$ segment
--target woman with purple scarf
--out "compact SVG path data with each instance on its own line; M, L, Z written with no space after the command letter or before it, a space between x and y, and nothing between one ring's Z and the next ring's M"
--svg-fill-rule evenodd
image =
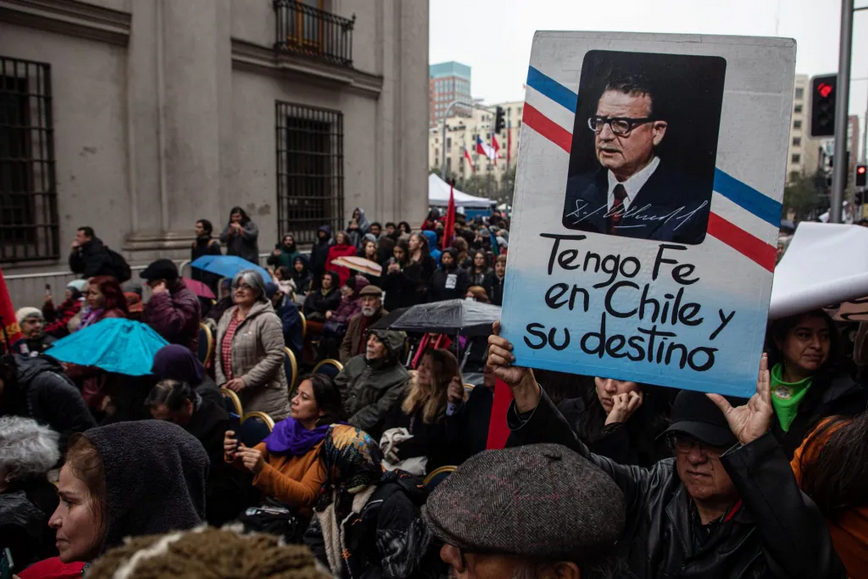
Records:
M298 510L298 514L306 519L310 518L321 487L327 477L319 459L319 451L331 425L342 420L343 407L339 390L326 375L312 374L302 378L295 395L292 400L290 417L276 424L271 434L261 443L252 448L239 444L233 431L227 431L224 440L224 460L236 467L253 475L253 485L267 497Z

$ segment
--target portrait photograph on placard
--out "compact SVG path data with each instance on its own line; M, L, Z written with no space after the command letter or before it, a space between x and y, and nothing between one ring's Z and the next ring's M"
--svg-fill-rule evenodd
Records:
M725 59L715 56L641 53L592 50L583 59L578 95L562 221L567 229L648 240L698 244L706 238L712 194L726 67Z

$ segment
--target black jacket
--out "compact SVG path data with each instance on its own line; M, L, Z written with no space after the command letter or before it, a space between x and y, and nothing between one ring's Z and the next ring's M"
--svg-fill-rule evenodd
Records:
M6 384L3 390L0 411L5 415L16 415L30 418L60 433L60 451L64 453L70 436L96 426L96 422L87 407L79 391L64 373L63 369L57 361L47 356L29 357L14 355L12 358L15 366L16 378L12 384Z
M504 283L505 278L501 279L496 276L494 271L492 271L484 278L483 286L491 303L495 305L502 306L503 302Z
M364 579L399 578L414 579L433 578L445 575L430 534L421 515L420 507L425 503L428 494L420 479L400 471L386 472L377 488L360 513L352 513L342 525L344 556L344 568L342 576ZM304 536L304 542L324 566L329 567L319 517L315 516Z
M19 354L30 357L35 356L44 352L56 341L55 337L44 332L37 338L21 339L12 344L12 353Z
M317 230L326 233L326 237L321 239L318 237L316 242L312 248L309 262L311 270L313 274L313 287L318 288L320 284L320 279L323 273L328 270L327 266L329 249L332 242L331 237L332 234L330 226L324 225Z
M312 313L319 313L324 315L326 311L330 311L336 310L340 303L341 299L341 293L336 287L328 292L325 296L318 290L311 294L305 299L304 306L304 315L309 318Z
M390 312L398 309L415 305L416 301L416 281L407 275L404 270L394 273L387 273L388 269L388 264L384 269L382 287L385 292L384 308Z
M424 257L418 262L411 262L404 268L402 272L412 283L415 289L412 295L412 301L411 305L426 303L431 280L432 276L437 269L437 265L434 259L429 255Z
M796 449L801 445L806 435L810 433L819 422L827 417L837 415L854 416L865 411L868 404L868 389L846 376L841 376L831 380L826 380L816 377L799 405L798 413L787 432L783 432L775 412L772 430L788 458L792 459Z
M459 464L466 458L460 420L457 415L448 416L444 414L431 424L424 423L422 408L410 415L405 414L401 407L406 396L402 396L391 408L384 421L383 431L395 428L406 428L413 437L398 444L398 457L401 461L417 457L428 457L426 471L429 473L442 466Z
M486 450L488 437L489 427L494 395L492 389L480 384L473 388L468 398L456 413L460 435L462 441L460 445L463 454L454 464L461 464L468 458L480 452Z
M833 547L827 526L813 502L799 490L787 460L773 436L769 433L746 446L734 448L720 456L720 460L736 487L741 498L724 520L717 523L697 550L693 548L692 512L695 508L678 476L674 459L663 460L650 468L617 465L614 461L592 454L576 437L543 390L537 409L520 417L512 404L508 414L508 423L512 432L507 444L511 446L548 442L566 445L590 460L609 475L624 493L627 513L623 542L631 569L639 579L767 579L845 579L847 575Z
M601 409L588 408L584 398L563 400L558 406L558 410L572 428L579 439L589 447L590 452L611 459L619 464L651 467L659 461L672 456L668 442L665 438L657 438L668 426L668 420L655 420L656 417L650 415L650 406L643 406L625 423L617 423L605 425L605 412ZM599 430L593 426L594 422L589 423L592 429L591 440L583 439L580 426L583 420L592 420L590 413L595 411L603 412L603 418L597 417L599 421Z
M111 265L111 258L106 247L99 238L95 237L87 243L71 252L69 258L69 266L72 272L79 274L85 279L96 276L104 275L115 276L116 274Z
M466 271L456 267L449 271L439 268L434 271L431 277L429 290L430 302L442 301L452 299L462 299L466 296L468 288L470 287L470 279ZM455 276L451 284L452 288L447 288L450 276Z

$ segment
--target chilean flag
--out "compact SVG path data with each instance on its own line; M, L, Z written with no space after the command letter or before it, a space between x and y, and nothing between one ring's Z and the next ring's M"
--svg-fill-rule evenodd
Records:
M496 160L497 156L497 151L492 147L483 142L483 141L479 135L477 135L476 152L485 156L491 160Z

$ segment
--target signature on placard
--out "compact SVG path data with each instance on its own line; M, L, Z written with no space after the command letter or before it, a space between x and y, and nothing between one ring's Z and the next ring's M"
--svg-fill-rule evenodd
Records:
M621 207L608 209L608 204L604 204L593 210L588 209L590 203L576 200L576 210L565 215L572 219L572 224L578 224L595 215L602 214L603 219L621 214L622 219L627 219L650 222L631 225L616 225L615 229L639 228L645 227L651 223L667 223L672 220L681 221L673 228L676 230L705 208L710 202L704 201L697 207L688 211L686 206L682 206L664 213L652 213L650 204L640 207L631 207L625 210Z

